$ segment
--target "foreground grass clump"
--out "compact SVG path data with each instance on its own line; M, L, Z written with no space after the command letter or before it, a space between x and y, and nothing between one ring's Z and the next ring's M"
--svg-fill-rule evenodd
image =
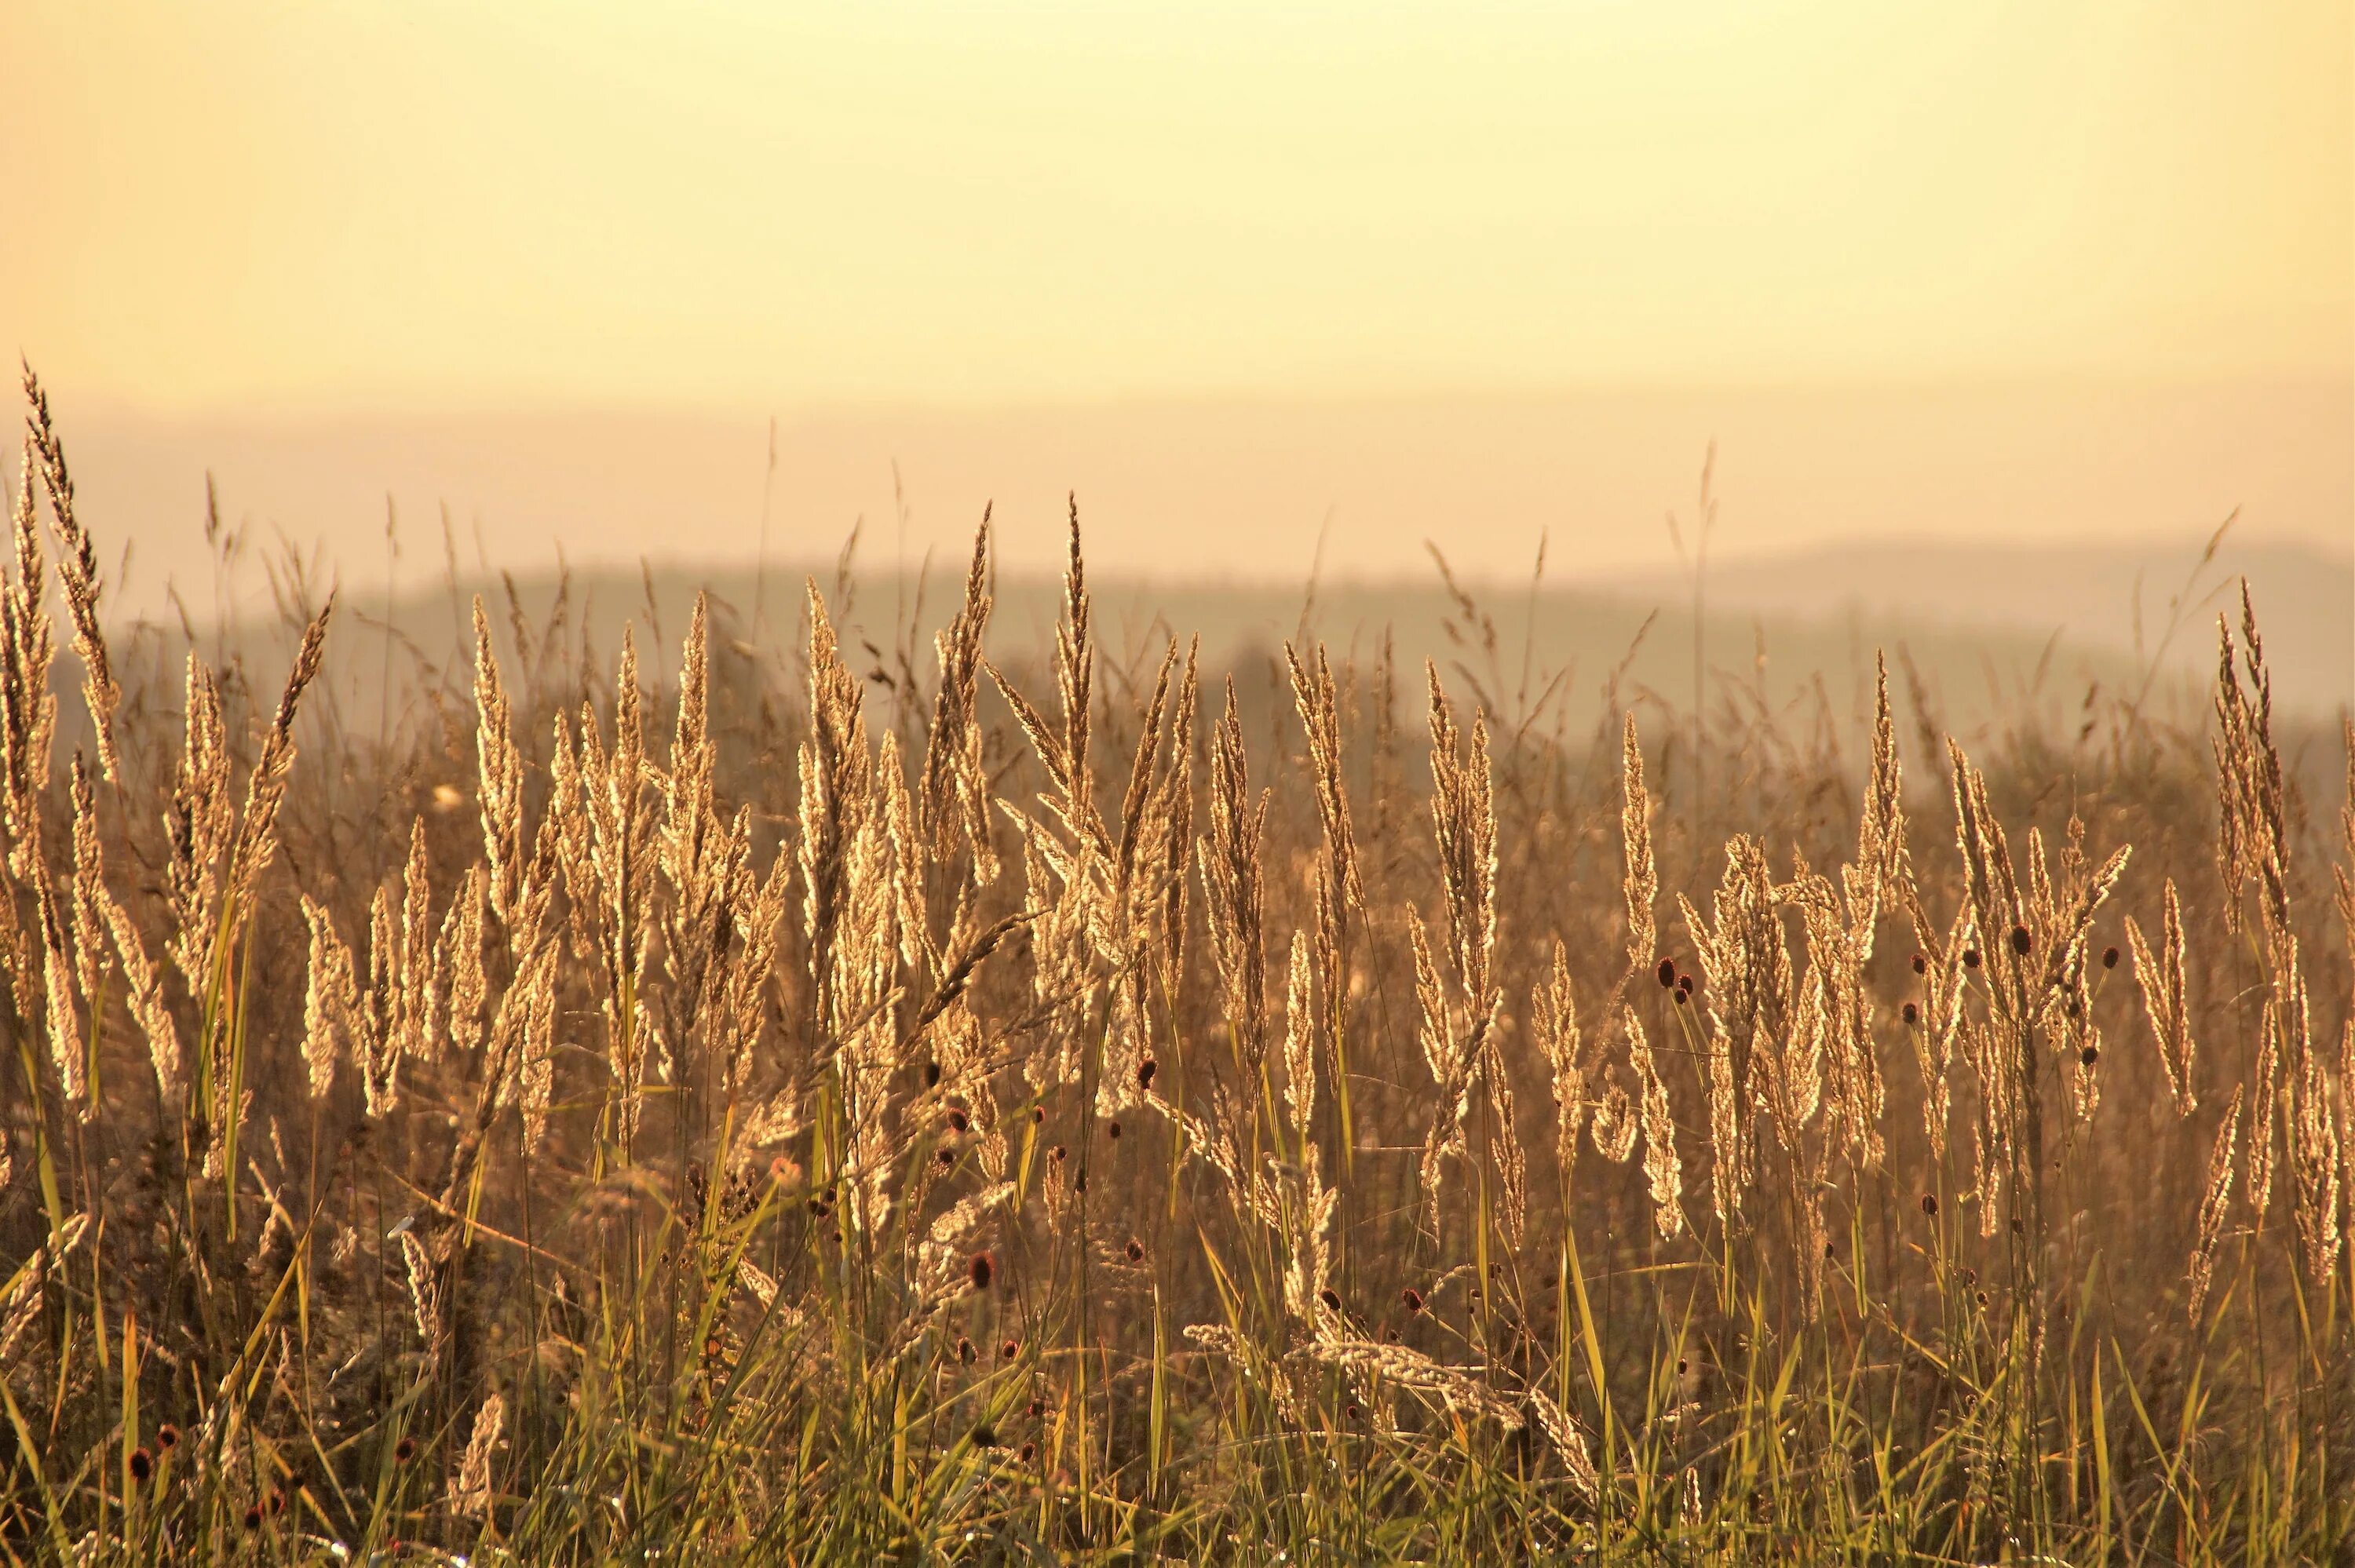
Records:
M168 685L112 659L63 454L37 390L0 625L8 1094L0 1171L0 1545L12 1560L89 1563L1131 1561L2329 1561L2355 1534L2354 1086L2355 802L2308 801L2275 730L2254 613L2225 629L2208 735L2103 706L2076 738L1901 749L1885 678L1853 768L1828 717L1800 741L1755 709L1572 737L1472 670L1413 680L1305 646L1218 683L1177 642L1123 663L1092 632L1075 517L1063 622L1035 671L991 663L987 525L928 675L909 648L855 673L813 586L796 693L696 616L666 681L625 641L609 683L549 626L476 616L470 692L427 678L410 720L357 736L321 698L338 625L304 606L276 701L191 648ZM48 546L83 686L59 695Z

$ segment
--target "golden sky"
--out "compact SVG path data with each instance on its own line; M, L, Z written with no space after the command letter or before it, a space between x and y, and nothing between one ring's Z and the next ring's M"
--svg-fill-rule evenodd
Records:
M1604 386L1964 381L2023 377L2346 379L2355 372L2355 77L2347 0L2052 0L1936 5L1871 0L1558 0L1552 4L794 4L396 0L14 0L0 12L0 332L68 394L161 412L451 410L591 405L759 410L1195 396L1423 395Z

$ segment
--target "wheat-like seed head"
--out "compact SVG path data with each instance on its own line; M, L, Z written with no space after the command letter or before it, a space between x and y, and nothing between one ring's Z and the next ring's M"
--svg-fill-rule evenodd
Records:
M669 1034L683 1044L720 1000L733 902L749 889L750 822L741 812L733 822L719 809L713 779L715 749L709 735L709 679L706 595L698 594L683 653L678 711L668 770L659 780L663 814L656 861L667 896L659 905L666 975L669 982Z
M575 746L559 715L551 767L551 815L560 826L553 855L561 867L570 898L571 938L578 951L593 959L600 986L599 1006L605 1023L608 1091L623 1147L634 1143L643 1107L646 1064L663 1060L668 1046L648 1005L644 981L656 924L652 912L659 847L655 815L647 787L653 772L645 756L644 703L634 630L625 626L614 679L612 741L607 745L592 708L583 703Z
M1566 1190L1575 1168L1578 1141L1589 1107L1582 1056L1583 1052L1566 947L1557 936L1552 945L1551 962L1547 980L1533 989L1531 998L1531 1033L1550 1070L1556 1117L1555 1142L1561 1180Z
M5 1292L0 1292L0 1377L14 1372L34 1326L41 1320L51 1273L72 1254L90 1229L92 1221L88 1213L69 1214L60 1229L34 1246L29 1256L16 1269Z
M1313 1341L1302 1353L1316 1361L1343 1369L1368 1372L1379 1381L1435 1396L1451 1414L1492 1419L1509 1431L1518 1430L1524 1423L1517 1406L1468 1372L1447 1366L1405 1345L1379 1343L1357 1339L1340 1338Z
M1436 1229L1444 1157L1463 1150L1462 1125L1466 1113L1476 1059L1474 1044L1455 1028L1444 987L1420 914L1410 904L1406 911L1415 986L1421 1016L1420 1044L1435 1086L1431 1121L1425 1136L1418 1178L1425 1227Z
M1650 834L1650 803L1645 782L1643 759L1632 711L1624 717L1622 757L1622 839L1625 872L1623 885L1626 909L1628 974L1631 978L1651 966L1658 943L1654 912L1659 892Z
M794 857L789 846L780 847L756 889L734 903L733 924L737 940L721 981L718 1011L727 1046L722 1073L729 1094L741 1094L748 1082L765 1020L775 975L776 959L790 908ZM740 831L749 836L749 822Z
M1607 1083L1594 1106L1591 1135L1597 1151L1614 1163L1625 1164L1634 1154L1639 1131L1638 1119L1633 1101L1625 1086L1614 1080Z
M1821 998L1811 986L1815 1011L1806 1021L1796 1017L1796 989L1764 844L1748 834L1737 834L1726 845L1726 864L1707 920L1681 895L1678 904L1707 987L1712 1204L1724 1223L1738 1223L1759 1161L1757 1122L1762 1111L1772 1119L1786 1148L1797 1147L1797 1129L1820 1097ZM1825 926L1822 895L1815 899L1817 927Z
M38 965L35 962L33 941L19 917L15 893L14 876L0 880L0 963L5 963L9 996L20 1019L37 1016L43 1004L37 999Z
M1681 1202L1681 1162L1675 1143L1675 1123L1666 1083L1660 1075L1644 1028L1632 1007L1622 1005L1621 1022L1628 1044L1631 1066L1641 1090L1640 1109L1645 1148L1645 1165L1657 1230L1663 1240L1675 1240L1685 1230Z
M178 1101L182 1069L182 1050L176 1020L163 995L163 967L150 959L136 926L120 903L101 887L103 916L125 980L127 1008L144 1034L158 1086L159 1103L169 1108Z
M397 928L392 899L387 888L379 885L371 900L368 980L351 1019L352 1031L361 1061L367 1113L372 1118L389 1118L398 1107L398 1076L404 1049L396 1022L398 1002Z
M1120 810L1114 843L1111 855L1113 925L1124 933L1144 913L1132 907L1131 895L1142 865L1142 858L1156 825L1147 808L1159 779L1161 755L1172 697L1172 680L1178 667L1179 649L1175 638L1167 642L1149 696L1145 698L1137 713L1138 734Z
M1057 633L1057 683L1063 723L1062 751L1068 773L1063 786L1072 828L1103 842L1104 835L1096 813L1090 749L1090 730L1094 650L1090 632L1090 599L1085 585L1079 516L1075 493L1069 496L1069 561L1065 579L1066 594L1065 615Z
M333 594L305 626L282 693L249 778L225 885L230 907L241 915L252 909L261 879L277 852L276 823L295 755L293 727L303 696L319 673L324 658L325 633L335 608Z
M1359 877L1355 838L1342 763L1342 746L1336 684L1324 646L1316 647L1313 664L1305 664L1295 649L1287 643L1284 652L1296 708L1302 720L1315 782L1315 795L1327 860L1327 876L1338 894L1337 912L1365 904Z
M1290 948L1287 977L1284 1044L1285 1098L1297 1168L1295 1201L1284 1206L1282 1233L1289 1255L1285 1277L1286 1304L1292 1315L1318 1335L1335 1332L1338 1318L1327 1301L1330 1256L1329 1228L1339 1193L1323 1185L1320 1150L1315 1138L1314 1120L1316 1096L1313 971L1309 938L1296 929Z
M809 943L815 991L812 1006L822 1037L838 1034L842 1017L831 978L837 938L847 897L850 842L868 790L870 761L858 681L840 659L837 638L814 580L808 586L810 734L801 746L798 850L804 889L804 930Z
M2164 885L2162 941L2159 952L2154 956L2138 923L2129 915L2125 924L2136 977L2151 1026L2161 1065L2179 1117L2188 1117L2198 1106L2192 1074L2196 1045L2190 1030L2186 969L2186 942L2177 886L2170 876Z
M2284 1041L2291 1027L2286 1016L2289 1000L2277 992L2267 996L2263 1005L2247 1155L2246 1195L2255 1224L2263 1230L2270 1212L2283 1113Z
M2236 1086L2224 1120L2213 1146L2199 1216L2197 1236L2188 1272L2188 1312L2195 1326L2200 1320L2212 1275L2213 1256L2222 1235L2232 1186L2243 1101L2243 1088Z
M2341 1218L2345 1131L2339 1100L2318 1054L2310 1055L2299 1083L2294 1108L2290 1147L2299 1251L2312 1282L2324 1288L2334 1277L2346 1235Z
M2340 1181L2342 1193L2347 1205L2349 1234L2343 1241L2345 1247L2355 1247L2355 1016L2350 1016L2342 1026L2337 1065L2339 1143L2342 1166Z
M1878 910L1910 883L1911 868L1905 839L1902 776L1896 743L1886 658L1876 654L1876 698L1871 767L1859 824L1859 846L1855 867L1859 881L1850 888L1850 907L1862 956L1870 957L1872 930Z
M1526 1395L1538 1418L1538 1424L1561 1456L1576 1492L1590 1503L1599 1495L1600 1480L1589 1442L1566 1412L1541 1390L1531 1388Z
M934 640L941 673L924 763L921 813L936 861L950 863L961 846L970 856L973 885L986 887L998 874L988 808L990 790L982 754L984 737L977 709L984 641L994 603L988 587L990 513L986 508L976 533L959 612Z
M1170 719L1167 763L1149 807L1156 821L1153 861L1160 888L1158 919L1161 935L1158 955L1165 995L1178 995L1184 974L1188 923L1191 855L1188 853L1194 837L1194 760L1200 641L1198 635L1189 643Z
M1314 1063L1314 996L1309 939L1305 932L1295 931L1289 951L1284 1051L1285 1099L1295 1139L1305 1147L1312 1137L1316 1094Z
M1497 1129L1488 1139L1490 1162L1497 1176L1498 1214L1505 1241L1517 1252L1527 1237L1528 1186L1526 1157L1518 1137L1516 1104L1510 1088L1505 1085L1499 1073L1487 1075Z
M400 1247L403 1256L413 1314L424 1351L429 1375L442 1363L448 1333L444 1299L434 1260L414 1226L400 1233Z
M409 853L403 872L399 946L391 996L394 1046L401 1054L427 1063L442 1054L432 1026L432 1000L436 988L437 954L432 920L430 860L424 819L413 819Z
M953 1295L970 1277L969 1260L983 1240L978 1227L990 1210L1016 1202L1019 1191L1013 1182L1000 1181L964 1197L935 1217L926 1228L919 1249L916 1274L918 1299L933 1304Z
M100 988L109 959L103 906L106 895L103 856L93 787L83 756L77 750L71 760L69 777L72 824L73 880L71 921L76 978L84 1003L91 1009L94 1022L101 1019L102 1000Z
M191 652L187 656L185 684L184 744L176 767L167 828L170 853L165 885L176 925L171 953L192 993L203 994L208 985L219 859L228 843L231 821L228 786L229 760L218 685L210 671Z
M1922 957L1923 1002L1918 1006L1916 1026L1910 1031L1924 1087L1923 1113L1934 1165L1944 1167L1951 1119L1952 1086L1951 1072L1963 1020L1967 977L1965 955L1973 949L1975 936L1974 917L1967 903L1958 909L1943 937L1923 910L1917 891L1908 887L1906 897L1909 916Z
M83 694L91 722L101 773L110 783L117 780L119 770L113 720L123 692L114 675L98 615L101 584L94 545L76 516L73 486L45 391L27 363L22 372L27 404L28 454L36 455L60 546L59 577L74 633L74 648L85 669Z
M488 983L483 955L488 881L487 870L478 864L468 868L443 918L435 966L443 981L443 1015L438 1033L444 1041L446 1050L463 1061L471 1058L485 1038L484 1011L487 1001Z
M1268 797L1251 798L1242 731L1232 679L1229 680L1223 714L1213 729L1210 762L1210 831L1199 846L1207 927L1212 959L1224 988L1227 1021L1242 1060L1254 1075L1266 1050L1266 960L1263 932L1263 851Z
M526 843L523 815L523 760L512 736L512 709L496 661L489 620L479 595L473 601L474 644L474 690L477 712L476 737L479 814L489 880L489 897L494 914L513 931L524 889Z
M2029 1006L2026 957L2018 953L2005 934L2027 927L2029 912L2019 887L2014 865L2001 825L1987 798L1984 775L1971 764L1958 744L1949 740L1949 749L1956 817L1956 844L1963 861L1966 899L1971 906L1977 929L1987 940L1984 954L1988 974L1988 991L1993 1007L2013 1027L2024 1027Z
M312 1098L324 1098L331 1090L340 1052L340 1039L359 1003L352 956L335 930L327 910L306 894L302 903L310 935L306 980L303 1051Z
M36 859L32 865L31 884L42 940L46 1004L45 1019L51 1052L67 1100L80 1105L88 1094L86 1043L81 1037L80 1011L75 996L75 960L65 908L45 863Z
M1784 1052L1785 1076L1792 1085L1785 1097L1789 1114L1804 1124L1819 1098L1848 1156L1868 1170L1881 1161L1883 1147L1880 1125L1885 1104L1885 1087L1879 1068L1864 971L1873 940L1870 924L1878 906L1877 875L1859 863L1840 868L1845 897L1835 894L1831 881L1806 870L1803 859L1792 883L1777 894L1780 904L1798 908L1806 938L1807 967L1800 986L1803 1022L1793 1040L1807 1042L1806 1049Z
M505 1400L495 1392L477 1411L450 1496L450 1508L463 1517L486 1517L493 1500L492 1467L498 1449L504 1446Z
M1427 662L1433 783L1432 814L1456 980L1464 1003L1474 1017L1486 1017L1498 1003L1490 979L1496 936L1497 839L1486 718L1475 716L1468 750L1463 747L1452 706L1441 684L1435 664Z
M546 945L532 965L520 973L502 1002L502 1015L521 991L523 1007L517 1026L519 1036L516 1054L516 1082L527 1153L537 1153L544 1144L553 1093L554 1028L558 948L553 942Z
M5 771L5 794L0 794L0 817L7 831L9 868L20 880L30 877L30 863L39 855L41 799L48 786L56 704L48 683L54 641L44 602L46 568L39 541L34 484L37 453L28 437L12 514L16 559L14 578L0 585L0 771Z

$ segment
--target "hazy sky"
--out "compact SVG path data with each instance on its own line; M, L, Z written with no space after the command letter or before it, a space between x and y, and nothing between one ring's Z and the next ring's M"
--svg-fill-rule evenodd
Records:
M0 248L0 325L61 384L165 408L322 400L353 407L557 401L816 404L1172 392L1492 389L1596 381L2348 372L2354 269L2355 145L2346 1L1893 5L1879 0L1283 5L643 4L643 0L209 0L202 5L13 0L0 22L0 160L10 242Z
M864 418L862 442L922 467L936 418L1178 399L1436 398L1620 388L2143 385L2305 388L2307 429L2248 478L2216 469L2220 494L2264 489L2286 464L2322 503L2274 524L2313 537L2343 531L2347 440L2332 412L2355 374L2355 80L2348 0L2076 0L1932 5L1874 0L1561 0L1530 5L706 4L442 0L7 0L0 28L0 337L30 355L87 431L111 412L229 433L288 418L359 421L591 409L693 412L736 421L747 450L728 494L757 495L762 420ZM1709 428L1661 427L1662 471L1605 477L1658 511L1687 494ZM484 505L397 439L353 489ZM296 532L369 530L371 519L304 514L260 476L240 493ZM863 456L862 494L889 504L885 464ZM964 520L983 497L932 493L928 504ZM1508 518L1518 559L1542 518ZM2101 524L2196 531L2196 516ZM1118 471L1122 436L1080 466ZM1050 494L1071 475L1024 476Z

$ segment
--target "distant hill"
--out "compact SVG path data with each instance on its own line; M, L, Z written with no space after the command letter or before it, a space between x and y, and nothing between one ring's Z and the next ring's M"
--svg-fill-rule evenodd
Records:
M1910 727L1916 679L1930 723L1966 737L2039 725L2062 734L2108 702L2141 700L2154 717L2201 726L2219 608L2238 609L2232 573L2251 577L2285 717L2325 720L2355 702L2355 573L2346 559L2290 546L2227 547L2200 571L2170 641L2166 626L2200 556L2073 546L1975 551L1879 546L1712 564L1698 650L1708 674L1700 689L1713 714L1857 732L1869 710L1875 650L1886 651ZM1423 659L1438 660L1458 691L1476 686L1508 725L1589 726L1611 705L1689 712L1697 693L1689 585L1660 575L1572 585L1448 587L1435 569L1422 582L1333 581L1298 588L1100 577L1091 582L1107 691L1145 676L1169 636L1202 636L1205 667L1266 694L1283 643L1305 633L1369 672L1387 639L1401 673L1402 702L1414 704ZM713 571L648 565L641 573L580 572L568 578L559 659L610 665L625 623L634 623L648 679L669 682L696 589L709 591L719 654L762 663L774 683L798 682L805 569ZM466 577L390 603L362 589L347 593L331 676L347 719L372 715L386 669L463 687L467 599L484 590L506 658L514 655L517 609L534 646L545 642L559 588L549 574L506 583ZM828 598L854 665L888 675L910 649L922 681L932 678L930 636L954 609L963 564L936 558L922 581L855 565L846 581L832 562L808 568ZM1050 646L1061 593L1055 577L1028 573L1000 578L989 651L1008 668L1034 668ZM273 667L284 630L250 626L220 641Z
M2239 620L2237 578L2249 579L2282 700L2302 708L2328 709L2355 703L2355 552L2329 553L2296 544L2239 542L2229 537L2204 566L2198 549L2071 544L2042 546L1860 544L1718 563L1707 586L1712 604L1782 620L1844 616L1851 609L1917 627L2063 637L2071 646L2133 653L2179 668L2208 669L2215 655L2215 617L2222 610ZM1654 572L1611 579L1613 588L1643 600L1689 594L1687 583Z

